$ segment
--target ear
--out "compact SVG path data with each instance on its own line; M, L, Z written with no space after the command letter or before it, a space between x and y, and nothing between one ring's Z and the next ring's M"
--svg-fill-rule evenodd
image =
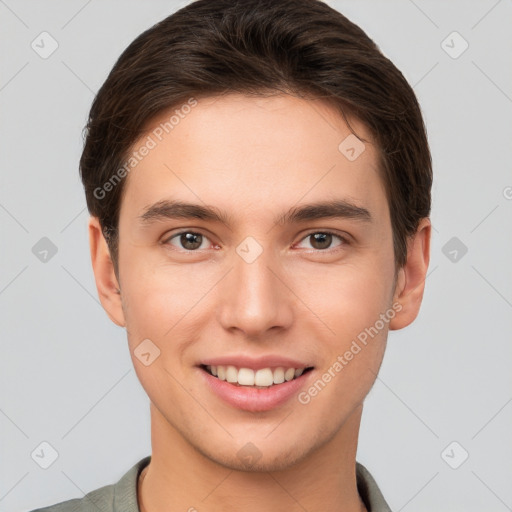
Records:
M393 300L393 304L397 302L403 307L390 322L389 326L390 330L397 330L406 327L414 321L418 314L423 297L425 281L430 258L430 250L431 224L429 218L424 218L420 222L416 233L408 242L407 260L405 264L399 271L397 278Z
M119 326L124 327L125 323L124 313L122 307L120 288L114 269L107 243L104 237L98 218L91 216L88 223L89 238L91 258L94 275L99 298L104 309L111 320Z

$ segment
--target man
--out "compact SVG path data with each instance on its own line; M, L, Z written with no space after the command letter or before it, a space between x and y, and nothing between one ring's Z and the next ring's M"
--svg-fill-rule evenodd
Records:
M130 351L139 380L150 398L152 454L135 464L118 483L97 489L83 497L40 510L56 512L94 510L123 512L238 511L382 512L390 510L372 475L355 459L363 403L376 378L384 355L388 331L408 326L418 315L429 260L431 161L422 115L413 91L403 77L362 30L327 5L316 0L195 1L142 34L125 50L97 95L92 106L80 168L90 214L89 231L92 262L100 301L113 322L126 328Z

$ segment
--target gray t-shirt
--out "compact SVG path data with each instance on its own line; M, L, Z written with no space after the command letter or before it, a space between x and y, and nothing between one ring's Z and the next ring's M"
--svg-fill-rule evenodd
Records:
M151 461L151 456L146 456L128 470L117 483L109 485L93 490L81 498L71 499L48 507L36 509L30 512L140 512L137 499L137 484L139 475L143 469ZM356 462L356 471L358 491L366 507L369 512L391 512L391 511L371 474L362 464Z

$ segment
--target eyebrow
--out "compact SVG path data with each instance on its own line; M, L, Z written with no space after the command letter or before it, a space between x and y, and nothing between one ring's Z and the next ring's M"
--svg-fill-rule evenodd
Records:
M341 218L371 223L372 217L368 209L357 205L347 200L339 199L302 205L292 208L274 219L274 223L279 225L331 218ZM146 225L159 221L171 219L197 219L223 223L229 227L232 223L233 217L213 206L195 204L172 200L161 200L145 209L139 217L141 224Z

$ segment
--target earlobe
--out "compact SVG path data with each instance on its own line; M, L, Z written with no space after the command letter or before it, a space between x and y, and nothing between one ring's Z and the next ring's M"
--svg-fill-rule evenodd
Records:
M430 257L430 248L431 224L429 218L424 218L420 222L415 235L409 240L408 247L407 261L404 266L400 269L398 274L393 301L401 305L401 309L390 322L390 330L397 330L405 327L413 322L418 315L423 296L425 283Z
M112 321L119 326L125 327L125 321L118 281L114 269L108 246L103 234L98 218L91 216L88 225L91 260L98 294L101 303L107 314Z

